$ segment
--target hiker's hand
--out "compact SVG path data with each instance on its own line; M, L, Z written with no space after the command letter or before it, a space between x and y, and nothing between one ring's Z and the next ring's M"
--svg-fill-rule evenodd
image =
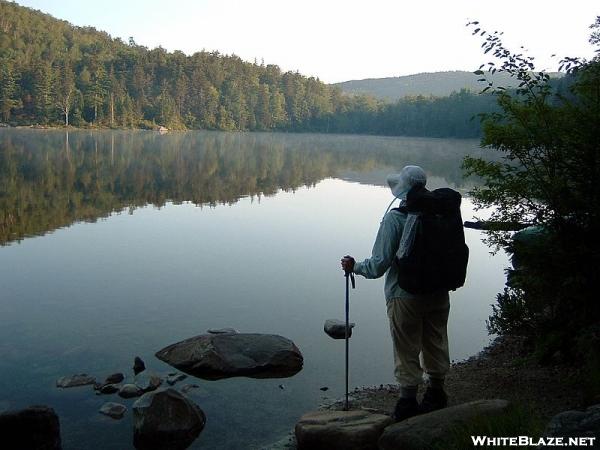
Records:
M353 272L354 267L355 263L355 259L352 257L348 255L346 255L341 259L341 263L342 269L345 273L349 273Z

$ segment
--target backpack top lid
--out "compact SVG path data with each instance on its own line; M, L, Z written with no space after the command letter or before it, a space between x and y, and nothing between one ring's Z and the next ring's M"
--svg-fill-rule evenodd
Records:
M419 212L424 213L447 215L455 214L457 210L460 210L461 198L461 194L453 189L447 188L441 188L430 191L426 189L423 185L416 185L407 193L406 210L411 213Z

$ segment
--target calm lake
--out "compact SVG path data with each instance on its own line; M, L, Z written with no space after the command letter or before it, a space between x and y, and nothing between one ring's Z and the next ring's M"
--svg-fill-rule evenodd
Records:
M325 336L322 325L327 318L344 318L344 278L339 266L339 257L350 253L358 259L368 257L381 217L392 198L384 177L410 163L421 165L429 175L429 188L449 185L463 192L463 220L470 220L475 212L466 194L474 182L463 180L460 167L464 155L479 155L478 141L299 134L192 132L161 135L155 132L103 131L0 130L0 411L47 403L59 413L64 449L132 449L131 400L95 395L91 386L59 390L54 385L58 377L84 372L102 378L118 370L132 377L133 358L139 354L149 369L163 374L174 370L154 357L154 353L168 344L205 332L209 328L233 327L243 332L276 333L292 339L304 354L304 369L293 378L265 380L239 378L212 382L189 378L178 385L199 384L189 395L207 413L207 426L191 449L258 449L285 436L302 413L317 407L325 398L341 398L344 390L344 343ZM504 254L490 255L480 232L466 229L471 254L466 286L451 295L449 330L451 358L457 360L473 355L490 341L484 326L497 292L502 290L507 259ZM357 323L350 345L350 387L394 382L391 344L383 294L383 281L357 277L357 288L351 292L350 318ZM97 413L104 401L120 401L129 407L124 419L116 421Z

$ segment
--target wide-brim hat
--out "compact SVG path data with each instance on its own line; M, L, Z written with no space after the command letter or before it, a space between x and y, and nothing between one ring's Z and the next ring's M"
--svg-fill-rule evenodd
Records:
M386 180L394 196L398 198L404 198L409 190L413 187L418 184L425 186L427 181L427 177L424 171L421 167L414 165L407 165L398 173L388 175Z

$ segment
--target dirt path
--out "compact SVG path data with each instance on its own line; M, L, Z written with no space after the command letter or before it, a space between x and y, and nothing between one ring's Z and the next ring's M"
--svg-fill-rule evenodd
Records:
M450 405L481 399L501 398L517 403L528 405L545 420L559 412L570 409L576 409L586 405L580 387L579 368L562 365L540 366L528 353L524 345L524 339L519 337L503 337L498 339L478 355L453 365L446 379L446 388ZM366 387L355 390L352 394L354 408L370 409L391 414L399 394L399 388L394 385L384 385L377 387ZM336 402L326 407L331 410L341 408L341 402Z

